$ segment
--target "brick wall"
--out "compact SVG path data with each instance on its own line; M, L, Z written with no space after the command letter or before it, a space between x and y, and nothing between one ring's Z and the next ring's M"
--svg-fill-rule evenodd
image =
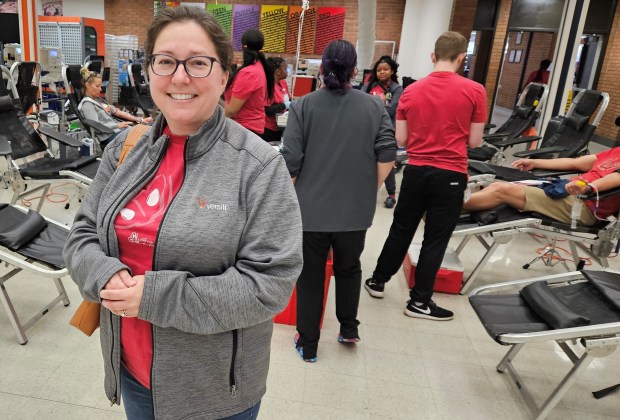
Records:
M511 5L511 0L502 0L499 11L496 28L489 65L485 87L487 94L487 103L488 111L490 112L493 102L492 103L493 97L497 84L506 36Z
M520 79L524 64L525 55L525 51L530 33L523 33L521 44L515 45L515 38L518 32L510 32L508 35L508 47L507 52L504 57L499 89L497 94L496 105L502 107L512 109L515 104L519 86ZM514 59L517 55L516 51L520 51L519 63ZM513 55L513 62L510 62L510 55Z
M133 0L130 2L123 0L105 0L104 5L104 9L106 29L106 33L114 35L138 35L138 45L143 45L147 29L153 18L154 10L154 4L153 0Z
M605 54L605 57L597 87L598 90L606 92L610 94L610 103L595 134L603 136L620 142L620 134L619 129L614 122L617 117L620 116L620 79L617 74L617 71L620 66L620 7L617 7Z
M519 84L524 66L525 69L522 88L532 71L537 71L542 60L551 58L555 47L556 33L550 33L538 32L532 33L526 32L522 33L520 44L516 44L516 40L518 32L510 32L508 52L505 56L500 85L501 87L497 96L497 105L506 108L512 109L516 102L519 91ZM517 51L521 51L521 58L518 63L515 61L510 64L510 52L514 50L516 57ZM528 41L531 35L532 40L527 59L527 64L525 55L527 50Z
M143 45L147 29L153 18L153 0L134 0L130 2L123 0L105 0L106 32L115 35L137 35L139 45ZM396 54L398 49L406 0L377 0L376 40L396 41ZM358 0L325 0L312 2L311 7L346 7L346 12L344 34L343 38L351 42L355 45L358 38ZM254 4L277 5L300 5L300 1L284 0L220 0L218 4ZM240 60L241 54L235 51L235 59ZM286 58L288 54L277 54ZM304 57L317 57L309 54ZM205 1L193 1L199 3L205 3Z
M454 0L452 16L449 30L461 33L465 38L469 40L473 25L477 4L477 0Z

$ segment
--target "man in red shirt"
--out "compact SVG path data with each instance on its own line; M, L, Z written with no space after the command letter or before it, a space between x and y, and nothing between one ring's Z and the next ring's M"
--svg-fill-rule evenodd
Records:
M410 299L405 310L405 316L436 320L449 320L453 318L453 313L436 305L432 300L434 282L450 238L460 216L467 182L467 146L476 147L481 143L486 114L486 91L482 85L456 74L466 56L467 40L457 32L446 32L437 39L431 58L434 64L434 71L426 77L407 87L400 99L396 116L396 136L399 147L407 146L408 164L403 173L400 195L390 230L372 277L365 281L365 287L371 296L381 299L384 295L384 285L398 270L406 254L421 219L426 213L424 239L415 274L415 285L410 294Z

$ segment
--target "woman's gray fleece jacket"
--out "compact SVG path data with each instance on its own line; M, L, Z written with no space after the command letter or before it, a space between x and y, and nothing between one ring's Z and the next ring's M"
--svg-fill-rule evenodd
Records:
M286 306L302 266L302 230L297 198L283 158L269 145L225 116L218 106L214 116L187 140L185 148L185 176L181 187L164 215L156 240L151 270L147 273L138 317L152 324L154 354L151 372L154 414L157 419L215 419L239 413L256 404L265 393L273 326L272 317ZM118 169L117 163L128 129L106 148L99 170L77 214L64 250L64 256L71 276L86 300L100 301L99 293L114 273L127 268L118 258L119 250L113 222L121 209L154 175L165 153L168 137L162 134L164 123L161 116L148 134L141 138ZM118 404L120 395L121 325L119 317L102 307L100 333L105 372L105 392L111 401Z

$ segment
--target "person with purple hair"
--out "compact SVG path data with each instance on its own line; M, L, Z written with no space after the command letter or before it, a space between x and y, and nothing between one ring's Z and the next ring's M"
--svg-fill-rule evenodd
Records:
M282 153L296 188L302 216L304 266L297 283L297 334L293 343L304 361L316 362L324 297L325 264L331 247L333 251L333 263L336 285L336 314L341 327L337 340L342 343L354 343L360 341L357 316L361 286L361 268L360 257L364 247L366 231L371 225L375 210L378 190L391 170L396 156L396 143L393 125L383 103L379 98L351 88L351 79L356 73L357 54L353 45L345 40L334 40L323 51L321 69L325 87L303 97L291 105L284 136Z

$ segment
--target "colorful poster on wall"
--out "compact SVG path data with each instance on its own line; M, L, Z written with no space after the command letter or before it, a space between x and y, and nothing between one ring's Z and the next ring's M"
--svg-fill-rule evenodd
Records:
M263 5L261 8L261 15L260 28L265 37L264 52L279 53L285 52L288 10L288 6L279 6Z
M17 0L0 0L0 13L11 13L16 14L18 13Z
M343 39L346 8L342 7L318 7L318 16L316 26L316 36L314 50L314 54L322 54L326 46L334 39Z
M181 2L175 1L154 1L154 14L155 16L159 14L165 8L169 7L174 8L179 6Z
M232 38L233 44L233 50L238 51L242 50L241 39L242 35L246 30L254 28L259 29L260 9L260 5L243 5L235 4L233 10L233 34Z
M230 37L232 26L232 22L233 8L232 4L207 4L207 11L213 15L221 26L226 34Z
M317 7L312 7L305 11L303 22L302 34L300 42L300 54L314 54L314 48L315 36L317 17ZM288 27L286 34L286 53L296 53L297 43L298 39L299 25L301 18L302 6L289 6Z

